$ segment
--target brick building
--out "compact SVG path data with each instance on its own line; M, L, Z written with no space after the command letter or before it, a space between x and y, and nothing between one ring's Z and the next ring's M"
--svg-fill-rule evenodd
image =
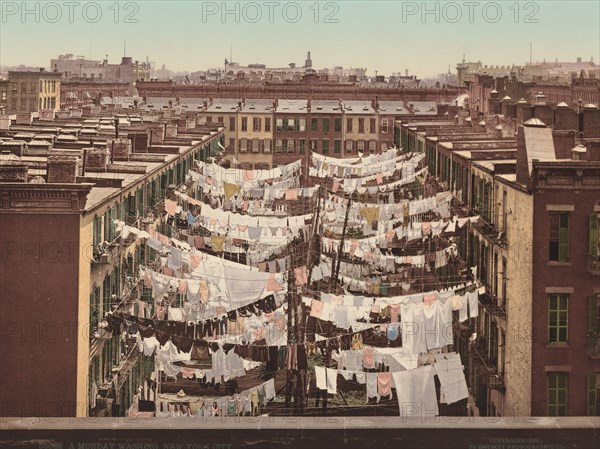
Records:
M10 71L6 80L0 85L0 108L5 107L5 114L28 113L37 112L45 110L57 110L60 108L61 96L61 73L55 72L50 72L40 69L40 72L26 71Z
M598 212L600 208L600 142L572 130L553 130L535 117L516 129L516 120L490 115L480 116L477 111L460 111L446 123L432 121L395 123L402 145L412 151L425 151L430 172L442 186L451 188L457 201L456 206L479 214L480 220L459 237L460 252L473 274L486 289L486 294L480 296L479 317L462 323L457 330L456 348L467 361L465 369L474 404L481 415L506 416L595 415L599 413L600 377L598 330L598 275Z
M0 243L2 261L0 265L2 308L2 336L0 376L0 416L121 416L132 403L140 385L153 369L153 362L148 365L131 340L104 331L105 315L118 304L124 305L141 295L138 266L150 259L139 239L117 235L115 219L134 226L142 221L156 223L171 189L185 183L185 174L195 161L217 153L223 141L223 127L198 125L187 114L166 118L160 113L145 113L143 120L126 128L103 129L91 139L82 133L82 125L129 113L105 108L95 115L86 112L82 117L55 121L52 126L36 120L29 126L13 125L2 133L2 154L0 158L1 223ZM73 138L67 141L55 139L50 147L36 145L35 134L70 134ZM149 144L151 130L154 142Z

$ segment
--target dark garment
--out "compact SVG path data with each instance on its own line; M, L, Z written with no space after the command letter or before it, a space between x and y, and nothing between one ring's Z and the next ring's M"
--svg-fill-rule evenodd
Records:
M142 326L140 329L140 333L143 339L144 338L149 338L155 335L155 332L153 328L151 327L143 328Z
M236 345L234 344L229 343L225 343L224 345L223 343L223 351L227 354L232 350L230 349L234 349Z
M208 344L205 342L200 342L196 341L193 346L192 349L191 355L191 359L198 360L202 360L210 358L210 356L208 350Z
M173 343L177 348L179 352L184 352L186 353L191 351L193 343L193 340L190 339L185 337L179 336L172 336L171 338Z
M232 311L227 312L227 316L228 320L232 322L236 322L237 320L237 315L236 310L232 310Z
M157 333L156 331L156 337L158 340L161 346L164 346L169 341L170 337L171 336L167 333L162 331L158 331Z
M304 370L308 369L307 355L306 353L305 346L302 344L298 345L297 346L297 366L298 370Z
M269 361L269 349L266 344L266 340L264 339L257 340L250 348L249 354L249 358L254 361L265 362Z
M351 343L352 339L350 335L344 335L340 337L340 348L338 349L345 350L349 350L351 347Z
M285 369L285 365L287 353L287 347L285 346L281 346L278 348L278 352L277 363L279 369Z
M268 373L270 374L274 374L277 370L279 366L278 365L278 359L279 361L278 352L279 348L275 346L270 346L269 349L269 360L267 363L266 368Z
M245 344L237 344L234 349L235 353L242 358L249 358L249 345Z

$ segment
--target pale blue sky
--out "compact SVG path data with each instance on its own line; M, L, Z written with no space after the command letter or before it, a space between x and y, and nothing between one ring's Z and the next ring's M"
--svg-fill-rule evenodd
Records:
M0 65L22 64L48 67L50 58L66 52L101 60L107 53L111 62L117 62L123 54L123 42L126 38L128 55L140 60L147 58L174 70L198 70L210 67L221 67L233 46L233 60L244 64L258 62L280 67L292 62L302 65L309 49L316 68L342 66L367 67L370 74L409 70L411 74L424 76L445 72L450 64L452 71L464 52L467 59L495 65L522 64L529 60L529 41L533 42L533 61L549 60L573 61L579 56L586 60L593 56L596 63L600 60L600 4L597 0L516 2L512 1L475 1L471 24L468 5L463 1L426 3L429 9L439 8L437 12L421 17L423 2L389 1L274 1L273 24L269 20L269 7L266 1L238 2L238 24L234 13L221 18L222 2L180 1L147 1L127 2L78 0L76 6L69 6L68 1L44 2L27 2L32 12L23 17L22 2L0 0L2 11L0 26ZM338 23L325 23L327 14ZM292 23L299 10L302 14L296 23ZM126 23L126 14L132 19L138 23ZM317 24L314 17L317 7L319 11ZM226 2L234 10L236 2ZM102 16L93 24L98 11Z

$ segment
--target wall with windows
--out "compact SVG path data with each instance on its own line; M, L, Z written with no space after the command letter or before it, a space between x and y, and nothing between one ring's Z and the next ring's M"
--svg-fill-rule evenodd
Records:
M589 163L584 167L580 165L554 167L534 164L533 178L537 181L533 186L534 206L534 239L533 258L534 264L532 301L534 317L540 317L534 323L533 368L532 415L586 415L589 407L596 406L590 403L589 376L595 376L600 370L600 352L597 337L597 295L600 289L600 273L596 273L589 264L590 244L594 245L591 219L598 208L600 169Z
M259 163L272 165L273 153L273 115L271 112L267 113L248 113L240 112L237 117L237 146L236 157L242 163L247 163L254 164Z

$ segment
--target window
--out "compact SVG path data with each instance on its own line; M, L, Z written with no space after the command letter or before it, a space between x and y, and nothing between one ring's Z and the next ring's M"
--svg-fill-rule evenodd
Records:
M349 140L345 142L345 149L347 153L351 153L353 148L353 142Z
M295 147L295 140L293 139L289 139L291 140L288 140L287 148L287 152L290 153L294 153Z
M376 133L376 122L374 118L371 118L370 121L370 133L372 134Z
M550 372L548 375L548 416L567 416L567 403L568 381L568 374L559 372Z
M247 150L247 139L240 139L240 151L242 152L246 152Z
M265 118L265 131L267 132L271 131L271 118Z
M502 307L506 307L507 297L507 261L506 257L503 257L502 260L502 287L501 285L502 290L501 303Z
M283 145L283 141L281 139L277 139L275 142L275 152L281 152L282 150Z
M230 117L229 120L229 131L235 131L236 125L235 127L236 121L236 117Z
M250 150L253 152L259 152L260 148L260 143L259 139L252 139L251 144Z
M569 212L550 212L550 223L549 246L549 261L565 262L569 262L569 236L570 214Z
M359 122L358 131L359 133L363 133L365 132L364 129L364 118L359 118L358 121Z
M363 152L364 150L364 146L365 142L363 141L358 141L357 144L357 149L359 152Z
M318 131L318 119L316 118L312 118L311 121L311 131L315 132Z
M98 216L95 216L93 220L93 248L95 252L97 245L101 243L102 239L102 217Z
M311 139L310 142L310 150L313 151L317 151L318 142L317 139Z
M381 127L382 133L388 133L388 120L386 119L382 119L382 123Z
M299 152L300 154L304 154L305 150L305 139L299 139Z
M261 130L261 118L257 117L253 118L253 131L256 132L260 132Z
M242 117L241 122L241 130L242 132L246 132L247 131L247 127L248 121L247 117Z
M599 411L597 405L597 384L598 386L597 374L591 374L587 376L587 416L597 416Z
M287 131L291 132L295 130L295 119L289 119L288 122Z
M600 214L598 213L593 213L590 215L589 234L589 249L588 254L597 260L600 255L600 224L599 226Z
M352 132L353 125L353 121L352 118L348 118L347 121L346 131L348 132Z
M334 153L336 154L340 154L341 152L341 140L336 140L338 139L334 140Z
M341 132L341 125L342 119L340 118L335 118L334 121L334 131L337 132Z
M271 139L265 139L264 142L264 152L266 153L270 153L271 151Z
M306 119L300 119L298 120L299 124L299 131L302 132L306 131Z
M323 131L324 133L328 133L329 131L329 118L323 118Z
M386 151L387 149L387 142L382 142L381 145L381 151Z
M222 116L218 116L217 121L219 123L223 123L224 125L224 117Z
M322 142L322 153L324 154L328 154L329 152L329 141L328 139L324 139Z
M212 116L207 116L206 123L212 123Z
M568 318L569 294L549 294L549 309L548 328L549 332L548 337L548 342L551 344L566 344L568 340Z
M230 138L229 141L229 148L231 149L235 148L235 138Z
M375 152L376 148L376 142L374 141L369 141L369 152Z
M253 149L253 139L248 139L247 142L247 149L250 151L254 150Z
M277 120L276 118L276 131L283 131L283 119L278 118Z

